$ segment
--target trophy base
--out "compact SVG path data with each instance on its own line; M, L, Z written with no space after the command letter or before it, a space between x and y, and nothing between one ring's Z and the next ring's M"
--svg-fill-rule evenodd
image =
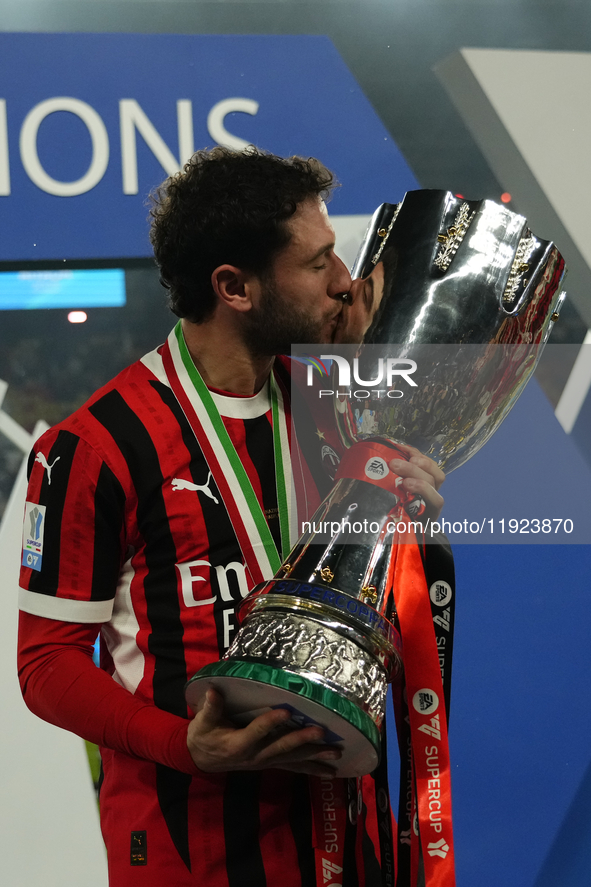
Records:
M338 777L357 777L371 772L379 765L381 740L379 728L366 713L345 697L301 675L261 663L237 660L222 660L204 667L188 683L186 689L186 701L195 710L201 706L208 688L212 687L224 697L226 716L238 726L244 726L260 714L275 708L285 708L291 712L293 718L285 725L295 729L318 724L325 729L326 743L342 748L342 759L330 764Z

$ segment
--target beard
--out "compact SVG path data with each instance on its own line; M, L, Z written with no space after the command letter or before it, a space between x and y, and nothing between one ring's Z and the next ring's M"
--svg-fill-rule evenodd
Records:
M328 319L313 316L285 299L276 288L274 280L266 279L263 284L259 307L253 307L244 318L243 334L245 342L253 354L260 356L270 356L289 353L293 344L323 344L322 330Z

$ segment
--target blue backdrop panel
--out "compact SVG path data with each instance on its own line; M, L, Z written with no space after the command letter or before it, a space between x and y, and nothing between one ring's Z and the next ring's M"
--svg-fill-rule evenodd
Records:
M551 546L531 548L516 546L457 546L455 550L458 580L457 625L450 732L458 878L458 887L496 887L500 884L532 886L582 781L591 757L591 712L589 704L591 661L588 622L588 578L591 567L590 546ZM586 883L558 879L552 883L560 885ZM588 807L588 783L581 788ZM581 827L589 834L589 822Z
M591 844L591 764L587 770L566 816L536 881L534 887L582 887L590 882L589 865L589 848Z
M483 534L448 532L452 544L460 543L527 544L547 545L555 543L575 545L591 543L591 468L580 452L573 437L564 433L547 398L535 378L530 382L514 408L486 445L464 465L449 475L443 491L446 504L442 517L452 524L466 519L479 523L485 521ZM552 533L532 532L533 526L525 522L534 519L558 519L552 525ZM510 533L509 519L520 520L519 528L530 532ZM559 519L573 521L573 532L564 532L564 524L558 525ZM501 534L499 522L505 518L505 532ZM490 518L494 519L494 534L490 534Z
M340 214L370 213L383 200L393 200L418 185L393 141L328 38L320 36L200 36L101 34L0 34L0 98L5 98L11 194L0 198L0 260L137 256L151 255L147 234L146 194L167 175L141 135L137 134L138 195L123 194L119 101L134 98L175 157L180 157L176 101L191 100L195 148L215 144L206 126L209 113L218 102L232 97L246 98L258 103L258 113L230 112L223 123L230 133L283 156L295 153L318 156L336 172L344 187L336 193L330 211ZM37 104L55 97L71 97L87 103L100 117L108 133L109 159L102 179L87 193L69 197L50 195L32 182L22 165L18 142L25 117ZM46 173L57 181L72 182L84 176L93 156L90 132L78 115L58 110L42 119L36 140L38 157ZM0 131L0 170L2 166L3 142Z

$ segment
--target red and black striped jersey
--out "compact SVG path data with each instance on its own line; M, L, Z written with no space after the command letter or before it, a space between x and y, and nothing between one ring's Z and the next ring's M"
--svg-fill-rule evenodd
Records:
M184 697L185 682L201 667L220 658L237 630L235 609L253 585L233 528L202 451L168 383L158 350L118 375L69 418L42 436L31 453L21 576L20 608L35 617L101 628L102 668L137 700L183 720L190 716ZM316 884L308 779L280 771L210 774L182 772L163 763L164 755L144 761L142 751L102 748L105 775L101 793L101 819L109 856L111 886L207 883L211 887L311 887ZM279 545L270 399L267 384L256 396L247 398L211 393ZM350 872L343 884L372 883L358 869L379 878L377 834L371 817L366 830L348 829ZM148 865L130 864L130 842L134 834L146 833ZM320 500L306 464L306 486Z
M28 501L42 508L42 551L38 568L22 566L20 606L29 613L72 621L103 623L104 645L112 656L114 673L122 685L146 699L167 700L162 707L185 713L182 689L189 676L224 653L236 628L233 611L252 585L233 529L200 447L163 375L159 378L140 361L98 392L82 409L41 437L31 456ZM273 449L267 385L252 399L213 395L272 529L278 525L273 472ZM146 360L155 365L158 356L150 354Z

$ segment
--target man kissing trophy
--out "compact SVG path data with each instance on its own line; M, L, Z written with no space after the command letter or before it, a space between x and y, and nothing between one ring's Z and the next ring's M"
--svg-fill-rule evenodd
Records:
M385 832L390 828L383 726L387 685L392 684L402 768L396 884L454 885L449 755L447 746L454 600L453 562L447 542L426 518L424 503L401 491L399 477L388 467L393 459L409 459L408 446L416 447L449 472L462 464L484 445L509 412L532 374L563 302L564 260L554 245L531 234L525 218L491 201L467 201L446 191L409 191L398 205L384 204L374 214L353 270L352 304L340 340L365 343L360 346L323 346L317 360L308 360L306 395L321 434L341 454L334 485L276 575L255 588L242 604L240 630L223 660L203 668L187 685L187 702L197 709L209 685L223 693L227 715L241 723L274 706L290 710L293 725L322 724L327 741L343 749L334 774L352 778L374 771ZM379 433L358 432L354 404L367 402L378 384L384 396ZM329 377L324 371L328 358L333 362Z

